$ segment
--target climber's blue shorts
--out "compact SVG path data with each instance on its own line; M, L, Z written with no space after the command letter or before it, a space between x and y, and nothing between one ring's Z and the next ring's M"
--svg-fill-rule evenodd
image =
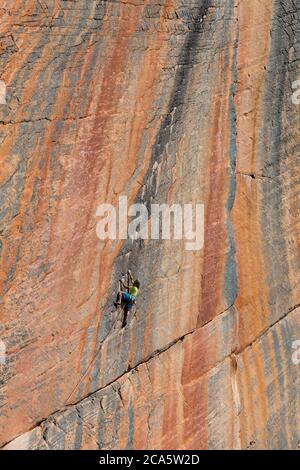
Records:
M135 299L135 297L126 292L123 292L122 296L122 300L125 302L128 312L133 307Z

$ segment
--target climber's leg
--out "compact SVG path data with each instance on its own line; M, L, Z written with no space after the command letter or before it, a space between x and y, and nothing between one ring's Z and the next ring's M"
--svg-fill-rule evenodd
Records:
M128 293L126 292L122 292L122 302L124 302L124 315L122 324L122 328L126 326L127 318L128 314L130 311L133 305L133 300L132 296Z
M122 293L121 291L117 293L116 301L114 303L115 307L117 307L121 305Z
M124 310L124 314L122 324L122 328L124 328L125 327L127 322L128 310L127 306L125 306Z

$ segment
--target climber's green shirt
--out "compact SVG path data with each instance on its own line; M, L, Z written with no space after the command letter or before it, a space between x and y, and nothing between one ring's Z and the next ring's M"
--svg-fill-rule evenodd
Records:
M135 297L137 296L138 292L138 288L134 286L130 286L129 289L130 296L131 295Z

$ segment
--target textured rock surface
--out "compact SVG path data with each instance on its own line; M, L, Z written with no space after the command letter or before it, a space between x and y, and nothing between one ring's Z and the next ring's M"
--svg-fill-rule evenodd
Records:
M0 404L0 445L6 448L259 448L298 448L300 440L300 366L292 363L293 341L300 339L299 107L292 103L292 83L299 78L300 40L300 7L294 0L109 1L5 1L1 3L0 38L1 79L6 87L6 104L0 104L1 172L1 314L0 337L7 345L7 362L1 367ZM202 251L186 252L184 242L100 242L96 235L96 207L103 202L116 203L120 195L127 195L131 202L205 203L205 243ZM123 331L110 305L120 272L130 267L143 284L136 314Z

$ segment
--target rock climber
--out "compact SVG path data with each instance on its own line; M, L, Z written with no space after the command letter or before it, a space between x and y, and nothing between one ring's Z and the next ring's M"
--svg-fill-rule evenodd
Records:
M133 281L132 275L129 270L128 275L128 279L131 283L130 285L126 285L122 279L119 280L121 288L117 295L117 298L114 304L116 308L123 305L124 315L122 323L122 328L126 326L127 318L129 312L136 303L136 299L140 286L139 280Z

